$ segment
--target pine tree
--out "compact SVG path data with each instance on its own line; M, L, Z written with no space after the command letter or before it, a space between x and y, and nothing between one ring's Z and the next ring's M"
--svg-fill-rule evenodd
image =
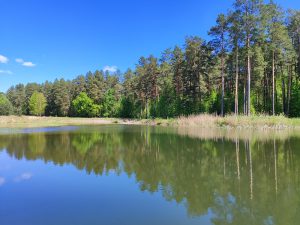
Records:
M239 68L240 60L240 47L243 37L242 31L242 27L240 14L239 10L234 12L230 12L228 16L229 28L229 45L230 45L233 52L232 53L234 56L234 60L235 62L233 63L235 67L235 94L234 92L235 100L234 99L235 104L234 111L235 115L239 115L239 80L240 66Z
M221 116L224 116L224 106L225 86L225 77L224 79L225 73L225 60L227 40L228 24L228 20L224 14L220 14L217 19L216 24L217 22L217 25L211 28L209 34L214 37L212 44L217 54L218 54L221 59L221 83L222 88L221 97Z
M251 67L252 43L255 42L255 35L257 31L257 27L259 15L259 11L262 4L262 0L236 0L235 5L235 10L239 13L241 17L242 27L242 31L244 34L245 39L244 42L244 46L246 50L247 66L246 65L247 71L247 76L245 98L246 104L245 113L249 116L251 113Z
M26 101L25 86L22 84L18 84L15 86L13 86L7 90L7 96L9 100L12 104L14 108L15 113L18 115L26 114Z
M60 116L66 116L69 114L71 102L70 91L70 84L66 81L63 79L59 79L61 80L55 80L54 84L53 85L53 99L54 109L55 115Z

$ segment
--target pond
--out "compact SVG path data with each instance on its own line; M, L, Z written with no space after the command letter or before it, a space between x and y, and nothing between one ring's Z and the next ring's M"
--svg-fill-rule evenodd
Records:
M264 224L289 225L300 224L300 134L289 131L257 131L247 132L236 130L206 130L120 125L107 125L103 126L88 126L49 128L0 130L0 225L94 225L98 224L123 225L179 225L206 224L219 225L223 224L252 225Z

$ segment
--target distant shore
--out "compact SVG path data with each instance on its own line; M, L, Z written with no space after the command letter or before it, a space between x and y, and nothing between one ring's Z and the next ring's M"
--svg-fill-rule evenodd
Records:
M39 127L64 126L77 125L104 125L113 124L140 125L163 126L183 127L204 128L225 128L232 129L230 128L243 129L258 129L262 130L267 129L274 129L278 130L287 129L300 129L300 119L296 118L287 118L283 116L249 116L251 117L243 116L231 116L221 117L205 114L197 115L186 117L182 117L171 119L131 119L109 118L86 118L64 117L47 117L25 116L0 116L0 128L16 128Z

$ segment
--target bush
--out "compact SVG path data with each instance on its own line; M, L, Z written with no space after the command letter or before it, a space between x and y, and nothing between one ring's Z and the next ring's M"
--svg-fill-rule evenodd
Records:
M1 93L0 96L0 115L9 115L13 113L13 107L11 103L5 95Z
M82 117L96 117L100 115L100 113L101 107L98 105L93 103L95 102L90 98L89 98L85 92L81 92L72 102L72 105L76 115Z

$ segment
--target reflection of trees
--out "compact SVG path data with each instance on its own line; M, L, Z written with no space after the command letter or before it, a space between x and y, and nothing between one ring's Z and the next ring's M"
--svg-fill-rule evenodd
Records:
M230 139L198 139L187 136L180 136L171 132L167 133L157 131L153 132L153 128L143 128L137 127L131 128L121 127L107 131L81 131L6 135L0 136L0 149L5 149L10 155L19 159L24 157L28 159L41 159L59 164L71 163L79 169L83 169L90 173L102 174L109 170L122 171L135 176L142 190L153 192L161 190L165 199L185 203L189 214L194 216L206 214L210 209L213 213L213 224L294 224L300 220L298 213L300 206L299 198L300 188L299 164L300 154L297 150L300 141L296 138L281 140L276 139L261 141Z

